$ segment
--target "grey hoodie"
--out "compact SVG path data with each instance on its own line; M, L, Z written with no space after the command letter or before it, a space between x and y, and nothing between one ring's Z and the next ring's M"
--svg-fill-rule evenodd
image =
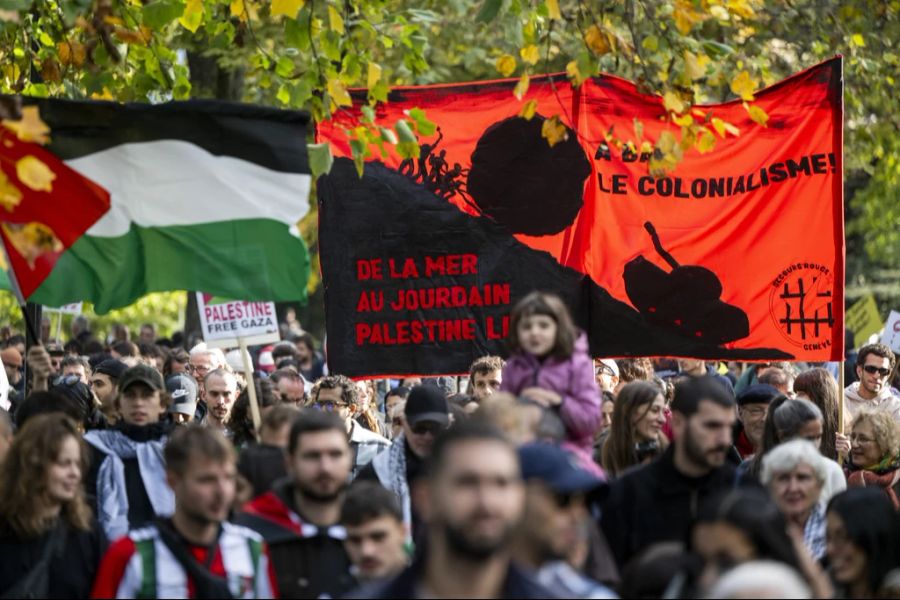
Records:
M873 399L869 400L862 398L859 394L859 390L860 382L855 382L845 389L845 401L844 412L845 430L849 431L849 424L859 411L863 409L885 411L892 415L895 421L900 423L900 397L896 396L889 385L885 385L877 396Z

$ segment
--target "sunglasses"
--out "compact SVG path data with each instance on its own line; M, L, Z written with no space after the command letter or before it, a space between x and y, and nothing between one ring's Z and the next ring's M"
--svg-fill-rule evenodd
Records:
M446 426L436 423L426 423L417 424L411 427L412 431L417 435L423 435L430 433L436 436L444 430Z
M564 509L574 505L581 501L584 497L584 493L558 493L553 495L557 508Z
M73 374L67 375L60 375L53 381L53 385L58 386L64 385L68 386L72 386L80 381L80 376Z
M870 374L878 374L882 377L886 377L891 373L890 369L882 367L877 367L873 365L867 365L863 367L864 371Z

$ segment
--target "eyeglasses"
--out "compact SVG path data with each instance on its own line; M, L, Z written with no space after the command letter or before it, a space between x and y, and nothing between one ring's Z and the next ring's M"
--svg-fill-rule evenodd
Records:
M315 403L315 407L320 410L324 410L327 412L334 412L348 407L349 405L345 403L341 403L330 401L323 401Z
M755 407L751 408L745 407L740 410L746 413L750 416L755 417L761 417L766 415L768 408L766 407Z
M436 436L444 430L447 427L438 423L426 422L417 424L411 427L413 433L417 435L424 435L428 433Z
M852 444L867 444L874 443L876 440L868 437L854 434L852 434L848 437Z
M882 367L877 367L873 365L865 365L863 368L866 373L873 374L878 374L882 377L886 377L891 373L890 369Z

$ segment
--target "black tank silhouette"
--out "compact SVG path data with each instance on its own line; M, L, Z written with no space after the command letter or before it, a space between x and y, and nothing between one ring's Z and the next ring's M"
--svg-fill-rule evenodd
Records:
M467 181L467 192L482 214L505 226L510 232L538 236L556 234L572 224L583 205L584 182L590 173L591 165L574 131L567 127L568 138L551 146L541 133L545 118L536 114L530 121L520 117L511 117L493 124L482 134L471 157L471 164Z
M749 320L743 310L720 299L723 290L722 285L715 273L705 267L692 265L680 265L662 246L658 235L652 223L647 222L643 225L652 238L655 250L673 269L669 273L639 255L626 264L623 275L629 300L647 321L670 330L674 330L685 336L711 343L720 344L737 340L749 336Z

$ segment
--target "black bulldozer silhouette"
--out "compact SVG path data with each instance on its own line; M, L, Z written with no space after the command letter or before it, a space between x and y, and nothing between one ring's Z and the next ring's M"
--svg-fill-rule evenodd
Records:
M720 299L723 289L721 282L714 272L704 267L695 265L681 265L663 247L653 224L647 221L644 226L651 237L655 250L672 268L671 272L667 272L640 255L625 264L623 276L629 300L648 322L696 340L720 345L749 336L749 319L743 310Z

